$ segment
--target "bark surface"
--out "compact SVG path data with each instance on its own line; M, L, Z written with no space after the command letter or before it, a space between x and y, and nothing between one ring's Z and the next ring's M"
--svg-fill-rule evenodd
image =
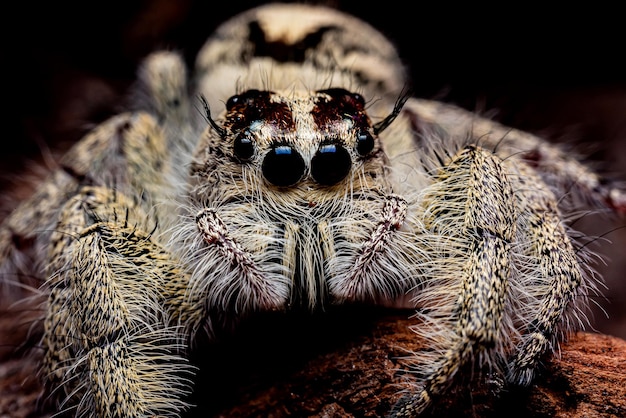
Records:
M420 350L420 342L408 328L416 323L405 315L399 316L356 310L350 314L345 313L323 317L264 318L243 324L237 334L225 336L216 344L200 344L195 360L200 366L193 402L198 405L188 416L217 417L377 417L385 415L397 399L403 375L401 358L406 355L406 350ZM580 332L561 345L560 357L546 357L545 368L530 388L503 387L490 381L460 379L454 390L438 401L426 417L619 417L626 416L626 341L606 335ZM0 369L0 417L49 417L51 412L39 411L41 388L36 380L37 366L33 356L8 355L5 350ZM3 317L3 332L7 331L10 318ZM12 337L3 334L2 341L10 341Z

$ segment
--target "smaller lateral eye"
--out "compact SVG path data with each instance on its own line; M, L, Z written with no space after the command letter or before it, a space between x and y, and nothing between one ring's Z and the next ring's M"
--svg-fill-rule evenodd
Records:
M359 155L364 156L371 152L373 150L375 143L373 136L367 131L358 131L357 134L356 149Z
M254 153L254 144L250 136L250 132L246 130L238 134L234 141L233 149L235 156L241 160L246 161L250 160Z

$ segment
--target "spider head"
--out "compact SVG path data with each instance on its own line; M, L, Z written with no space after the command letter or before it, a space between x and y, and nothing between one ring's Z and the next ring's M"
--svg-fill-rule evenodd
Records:
M225 122L223 128L211 122L226 145L224 153L238 164L256 167L267 184L280 188L322 188L348 182L352 174L372 159L380 158L380 148L374 128L365 111L365 101L361 95L339 88L333 88L307 93L280 94L271 91L249 90L231 97L226 104Z

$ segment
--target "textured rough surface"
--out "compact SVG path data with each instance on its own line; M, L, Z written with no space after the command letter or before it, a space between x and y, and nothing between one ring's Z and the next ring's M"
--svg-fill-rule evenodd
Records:
M404 316L379 316L380 312L356 309L314 318L264 318L244 325L239 334L227 338L203 351L206 357L198 376L201 380L196 399L200 406L188 416L219 417L245 417L264 416L276 418L294 416L325 417L381 417L396 400L400 379L397 369L405 349L420 350L420 343L407 328L413 321ZM444 410L447 417L475 417L620 417L626 415L626 341L611 336L589 333L578 333L561 347L561 359L548 360L546 369L534 385L527 389L511 388L502 390L500 399L492 396L498 387L495 383L463 384L451 395L440 401L429 416L439 416ZM36 412L39 392L33 363L24 359L10 359L0 364L0 417L40 417L45 415ZM351 327L349 319L355 315L362 317L360 325Z
M387 317L377 322L373 332L357 336L334 350L314 356L287 376L253 387L244 387L241 396L234 406L227 406L216 414L220 417L271 416L276 417L299 416L332 417L374 417L384 415L397 398L398 363L395 357L402 357L403 349L420 350L419 343L407 328L411 321L400 317ZM618 417L626 415L626 342L610 336L580 332L562 347L561 360L549 360L545 371L536 383L527 389L514 388L504 389L498 401L492 395L497 388L494 383L463 385L453 394L442 400L427 416L478 417L518 416L531 417Z

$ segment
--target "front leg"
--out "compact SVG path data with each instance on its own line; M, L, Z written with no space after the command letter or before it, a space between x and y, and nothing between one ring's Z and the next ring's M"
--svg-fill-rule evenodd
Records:
M177 416L187 408L183 398L189 392L188 381L191 368L183 358L184 348L178 328L172 325L166 307L165 283L180 278L182 274L169 254L152 241L145 216L137 206L122 195L106 188L85 188L64 206L57 230L53 233L49 261L50 291L43 344L46 351L43 376L62 410L77 415L113 417Z
M520 250L526 258L534 261L523 263L526 288L514 289L517 294L514 299L522 302L532 314L521 322L524 333L508 365L507 380L514 384L527 386L532 382L545 351L557 351L558 343L568 331L584 324L588 321L586 315L588 309L586 295L598 294L590 261L591 257L583 245L576 249L574 240L558 206L558 200L550 189L542 186L535 174L525 166L519 166L519 189L528 190L530 184L534 183L532 194L519 194L518 199L521 214L527 225L525 244Z
M490 359L492 350L504 350L503 335L511 332L504 320L508 286L512 268L511 255L517 217L513 190L499 158L489 152L473 146L468 146L460 151L435 177L435 182L424 194L424 230L416 232L416 239L431 255L422 260L429 276L417 294L416 302L424 319L424 329L414 329L418 334L432 342L434 351L413 359L414 372L424 377L417 391L402 398L391 413L392 417L412 417L420 414L448 389L459 370L473 358L482 359L492 366L498 365Z

